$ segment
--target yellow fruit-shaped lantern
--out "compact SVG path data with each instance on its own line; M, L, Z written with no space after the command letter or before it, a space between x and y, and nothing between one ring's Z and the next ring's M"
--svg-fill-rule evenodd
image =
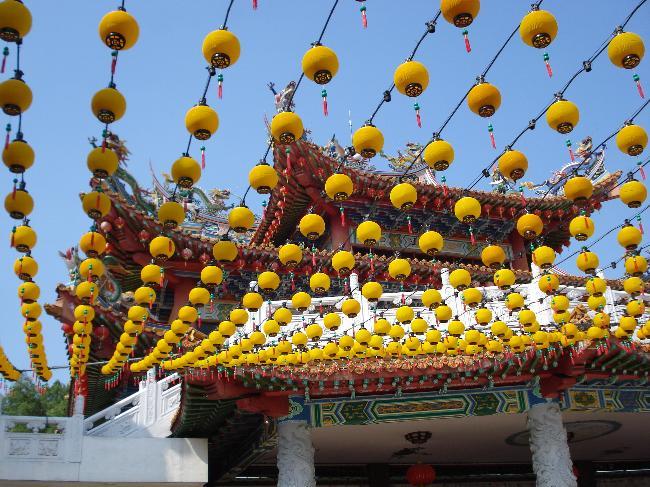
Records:
M95 280L103 276L105 272L105 268L103 263L100 259L94 258L87 258L80 263L79 268L79 273L82 278L89 280Z
M533 262L542 269L548 269L552 267L554 263L556 257L556 253L551 247L545 246L539 246L533 251L532 256Z
M420 317L419 312L416 317L411 322L411 332L420 335L424 334L428 328L428 323L424 319Z
M453 314L452 309L448 306L443 304L436 307L434 312L436 317L437 321L441 323L445 323L450 320Z
M237 327L241 327L245 325L249 318L248 312L244 309L240 308L235 308L230 311L229 316L229 320L233 322Z
M27 35L31 29L32 21L32 17L28 8L24 5L22 1L10 0L0 1L0 38L6 42L15 42Z
M34 205L33 197L22 187L20 187L7 195L5 199L5 209L10 216L15 219L23 219L32 212ZM110 206L110 199L109 204Z
M129 308L128 314L128 318L135 323L139 324L144 322L149 318L149 313L147 309L143 307L138 305L134 305ZM185 322L190 322L189 320Z
M283 111L274 116L271 122L270 130L275 142L281 144L291 144L302 137L304 130L303 124L301 118L295 113L288 111Z
M337 271L340 276L346 276L351 272L355 265L355 259L352 253L348 251L342 250L337 251L332 258L332 267Z
M391 326L389 322L385 318L381 318L376 320L373 326L373 332L378 336L382 337L387 336L390 330Z
M238 38L230 32L224 29L220 29L211 32L205 37L202 46L202 53L206 61L212 66L218 69L224 69L236 63L240 55L240 44Z
M470 286L471 282L471 275L467 270L463 269L456 269L450 273L449 278L450 285L455 289L461 291L465 289Z
M481 252L481 259L483 264L493 269L499 269L506 260L506 255L504 251L501 246L495 245L487 245Z
M399 280L403 280L407 278L411 273L411 267L409 261L405 259L401 258L397 258L390 262L388 268L388 272L390 276L394 279Z
M308 341L308 338L306 334L298 331L294 333L291 337L291 341L292 345L299 349L304 349Z
M22 303L28 303L32 302L37 301L40 296L40 288L36 283L32 282L24 282L19 285L18 290L18 296ZM92 285L96 288L97 286L91 283L87 283L87 281L84 281L78 285L77 284L77 288L82 284L88 284Z
M236 333L237 327L233 322L228 320L224 320L219 324L218 329L219 333L226 339L232 336ZM267 332L266 328L266 323L272 320L268 320L264 325L264 333L270 336L274 336Z
M551 309L555 312L564 312L569 308L570 304L569 300L566 295L562 294L556 294L551 299Z
M472 197L462 197L455 203L454 212L457 219L463 223L470 224L474 223L481 215L481 206L478 200Z
M305 237L310 240L316 240L324 234L325 230L325 222L323 218L319 215L312 213L308 213L302 217L299 223L299 229L301 234Z
M577 106L573 102L561 99L559 99L552 104L548 109L546 113L546 120L550 128L562 134L570 133L579 122L579 111Z
M531 240L536 238L542 233L543 229L543 223L541 219L538 215L530 213L526 213L519 217L516 224L516 227L519 234L526 239Z
M506 269L500 269L496 271L493 277L493 282L499 289L504 290L508 289L516 282L516 277L513 271L509 269L505 268Z
M503 153L498 160L498 166L500 173L514 181L522 178L528 168L528 161L525 155L521 151L511 149Z
M558 31L558 26L555 18L549 11L541 10L537 7L527 14L522 20L519 26L519 33L523 42L532 47L540 49L549 46L556 36Z
M487 308L479 308L475 313L475 318L477 323L484 326L488 324L492 320L493 314L491 310Z
M554 294L558 289L560 284L559 279L557 275L552 273L541 274L538 284L539 289L548 295Z
M644 184L633 178L633 177L630 173L628 180L620 187L619 196L622 202L631 208L638 208L645 200L647 196L647 190Z
M632 276L640 277L642 275L647 271L648 267L648 263L645 257L638 255L634 255L629 257L625 259L625 267L626 273Z
M258 285L262 292L269 293L275 291L279 287L280 283L280 277L275 272L271 271L266 271L261 273L258 277Z
M318 294L323 294L329 290L331 285L331 281L328 275L321 272L317 272L310 277L309 284L312 291Z
M633 317L629 316L624 316L620 319L619 323L619 327L629 334L633 333L633 332L636 328L638 324L637 320Z
M145 285L152 286L156 286L161 285L164 276L163 269L159 266L155 264L148 264L141 269L140 275L141 279Z
M579 215L572 219L569 225L569 231L571 235L579 241L584 241L593 235L595 229L594 224L592 219L585 215Z
M152 257L158 262L163 262L167 260L173 256L175 252L175 245L172 239L168 237L164 236L158 236L151 240L149 246L149 250Z
M286 244L279 248L278 255L279 259L282 264L290 268L295 267L299 263L300 263L303 257L302 249L298 245L294 244Z
M111 208L111 200L105 193L98 191L93 191L82 196L82 206L85 213L92 219L98 219L106 216Z
M96 178L102 179L113 175L117 169L119 165L118 157L114 151L110 149L102 147L97 147L90 151L87 157L87 166L88 168Z
M209 290L204 287L197 286L189 291L188 299L191 305L196 308L199 309L209 304L211 300L211 295Z
M403 324L407 324L411 322L414 317L414 313L413 309L409 306L400 306L396 311L395 317L397 321Z
M398 324L393 324L395 325L392 325L389 331L388 336L395 342L397 342L402 339L405 334L405 330L402 326Z
M645 311L645 303L641 300L630 300L626 306L626 310L627 314L633 317L639 317L643 315Z
M382 233L381 228L375 221L367 220L358 225L356 230L356 234L357 240L367 246L374 246L380 241Z
M11 233L11 244L18 252L26 253L33 249L37 241L37 236L35 231L28 225L21 225L14 228Z
M329 313L324 316L323 320L323 324L328 330L332 331L336 331L340 327L341 323L341 317L336 313Z
M565 197L579 205L584 205L593 193L593 185L590 179L583 176L578 176L568 179L564 186L564 191Z
M293 315L291 311L287 307L283 305L283 306L277 309L273 314L273 318L280 326L284 326L288 324L292 321Z
M618 147L622 152L632 156L636 156L640 155L648 144L648 136L644 128L638 125L628 123L617 133L615 141Z
M199 181L201 174L201 167L197 161L187 155L183 155L172 164L171 173L173 181L183 188L190 188Z
M444 243L443 237L439 233L435 231L429 230L421 235L418 240L418 245L421 251L426 254L431 256L435 256L442 250Z
M492 116L500 106L501 102L501 95L498 89L493 85L483 81L481 81L471 89L467 96L467 103L471 111L482 117L487 118Z
M502 321L495 321L491 326L491 331L492 335L496 337L501 339L505 337L508 331L508 327L506 323Z
M440 9L443 16L448 22L460 28L464 28L470 25L478 14L480 9L480 0L441 0L441 4Z
M107 88L102 89L95 93L91 101L91 109L96 118L101 122L105 124L110 124L122 118L126 110L126 101L123 95L116 89L113 84Z
M244 233L252 228L255 222L255 216L251 210L248 207L241 205L230 210L228 217L228 223L233 230L238 233Z
M311 304L311 297L308 293L304 292L297 292L292 296L291 300L293 308L301 312L303 312L307 310Z
M383 289L380 283L373 281L369 281L362 286L362 293L363 297L367 299L370 302L377 302L383 293Z
M22 139L17 138L5 147L2 152L2 160L12 173L23 173L33 165L35 157L34 151L30 145ZM8 2L4 2L0 3L0 6Z
M390 194L390 200L394 207L403 211L406 211L413 207L417 199L417 191L414 186L409 183L400 183L392 188Z
M154 289L150 287L146 286L141 286L135 290L133 297L136 304L141 305L146 305L151 306L155 302L156 298L156 293Z
M453 337L459 337L463 334L465 330L465 326L464 323L456 319L450 322L448 326L448 333Z
M186 112L185 119L185 126L189 133L198 140L207 140L217 131L219 124L219 118L216 111L203 102L191 108Z
M423 306L428 307L426 308L432 309L436 307L442 303L442 297L439 291L435 289L428 289L422 293L421 299Z
M585 285L587 292L591 295L597 296L602 296L606 290L607 284L605 280L599 277L591 277L586 281Z
M633 69L639 65L645 53L645 48L642 38L637 34L630 32L623 32L619 30L612 40L609 42L607 52L611 62L616 66L627 69Z
M594 315L593 320L593 324L598 327L604 329L609 329L610 323L610 317L607 313L599 312Z
M580 252L576 258L576 266L585 273L592 274L595 272L599 264L599 259L597 255L593 252L589 252L585 247L582 252Z
M26 320L31 321L36 321L41 314L42 310L41 306L36 301L31 303L23 303L20 308L21 314ZM80 305L76 307L85 309L89 308L92 313L85 321L90 322L94 317L94 312L93 308L85 305ZM79 319L77 316L76 309L75 308L75 318L79 320L83 319L85 315L80 315Z
M483 295L481 291L476 288L468 288L463 290L461 296L461 300L467 307L474 308L483 301Z
M427 87L429 82L429 75L425 65L417 61L408 60L397 67L394 73L394 82L395 86L400 93L412 97L416 97L421 95Z
M258 293L254 292L247 292L242 298L242 306L248 310L248 311L255 312L259 310L263 304L264 301L262 296Z
M327 178L325 185L325 191L329 198L335 201L343 201L349 198L353 192L354 188L352 180L348 175L341 173L334 173Z
M342 313L351 318L356 317L359 313L361 309L360 303L355 299L349 298L344 300L342 304L341 309Z
M104 15L99 24L99 38L112 50L118 51L130 49L137 42L139 34L139 27L137 22L133 16L122 8Z
M507 308L511 311L519 311L524 305L524 299L522 295L518 293L514 292L508 294L505 299L505 303Z
M384 143L384 137L380 130L373 125L368 124L354 131L352 140L352 144L356 152L364 158L368 159L374 157L382 150Z
M217 262L230 262L234 261L237 257L239 252L236 244L232 241L224 237L220 241L216 242L213 246L212 252L214 257Z
M185 219L185 212L183 206L179 203L175 201L167 201L158 208L158 221L163 224L164 227L170 229L175 228L181 224L182 224Z
M252 169L249 173L249 183L253 189L254 189L260 194L269 194L277 184L279 179L276 170L265 162L261 162Z
M0 83L0 105L4 113L10 116L16 116L25 112L31 105L33 97L31 90L27 84L21 78L11 78Z
M642 240L642 235L641 231L637 228L633 226L626 220L617 235L617 240L619 244L629 251L635 250Z
M320 44L314 44L304 55L302 59L302 70L306 77L315 82L322 85L329 83L338 72L339 64L336 54L333 50Z
M450 143L441 139L436 139L427 145L422 156L427 165L437 171L444 171L450 166L454 159L454 149Z
M606 300L604 296L598 296L600 297L593 296L589 296L588 301L587 299L587 304L590 309L597 311L604 309L606 305Z
M644 292L644 284L643 280L639 277L629 277L623 281L624 290L633 297L636 297Z

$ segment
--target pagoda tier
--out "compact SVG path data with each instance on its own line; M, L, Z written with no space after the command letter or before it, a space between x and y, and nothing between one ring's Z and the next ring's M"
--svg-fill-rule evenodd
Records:
M516 218L527 210L541 217L545 225L544 242L559 252L571 242L567 222L583 209L590 212L600 209L602 202L612 198L611 193L621 173L612 174L596 184L588 207L580 208L564 197L550 195L540 198L524 198L519 195L505 195L495 192L473 191L431 184L412 174L404 178L399 173L389 174L366 171L345 166L329 157L316 145L300 140L289 147L290 169L288 169L286 147L277 147L274 151L275 168L281 176L280 182L273 190L263 216L252 238L252 243L281 245L287 241L304 241L303 237L296 231L299 220L310 210L323 216L327 223L327 230L315 247L335 249L341 245L360 249L364 246L356 240L353 230L362 221L369 219L377 221L385 232L375 250L379 253L397 250L409 254L421 254L417 246L417 232L426 227L436 230L445 237L446 244L439 258L444 262L458 260L472 262L480 258L480 250L488 240L502 244L514 268L525 270L529 268L529 250L523 239L514 229ZM454 203L462 196L471 196L481 202L482 217L471 227L478 245L471 244L468 226L458 221L453 212ZM328 177L338 171L345 172L352 180L356 190L350 198L341 203L328 200L324 192L324 184ZM409 180L418 190L418 201L406 214L394 208L389 199L390 189L403 179Z

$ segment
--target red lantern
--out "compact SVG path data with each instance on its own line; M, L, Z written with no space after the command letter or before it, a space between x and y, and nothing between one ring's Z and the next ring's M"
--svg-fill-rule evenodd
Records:
M421 487L432 483L435 481L436 475L435 469L431 465L425 464L414 464L407 470L406 477L410 485L417 486Z
M104 341L109 338L110 334L110 333L109 329L105 326L103 325L101 325L95 328L93 331L94 336L95 336L101 345Z

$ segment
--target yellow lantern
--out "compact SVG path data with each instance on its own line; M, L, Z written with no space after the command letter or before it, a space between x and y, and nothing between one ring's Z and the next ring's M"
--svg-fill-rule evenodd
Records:
M363 297L367 299L370 302L377 302L383 293L383 289L380 283L373 281L369 281L362 286L362 293Z
M223 280L223 271L217 266L213 265L209 265L202 268L200 276L201 280L205 286L212 288L219 285Z
M31 29L32 21L32 17L30 11L21 1L10 0L0 1L0 38L6 42L16 42L28 34Z
M130 49L137 42L139 35L139 27L137 22L134 17L122 8L108 13L104 15L99 24L99 35L101 40L111 49L117 51Z
M442 297L439 291L435 289L428 289L422 293L421 299L423 306L428 307L426 308L432 309L436 307L442 303Z
M406 211L412 208L417 199L417 191L415 187L409 183L403 183L398 184L391 189L390 196L390 200L394 207L403 211Z
M247 292L242 298L242 306L248 310L248 311L255 312L259 310L263 304L264 301L262 296L258 293L254 292Z
M185 219L185 212L183 206L179 203L175 201L167 201L158 208L158 219L160 223L162 223L165 228L172 229L182 224Z
M352 144L356 152L364 158L369 159L377 155L382 150L384 143L384 137L380 130L371 124L366 124L366 125L356 130L353 135Z
M557 275L552 273L546 273L541 276L538 282L538 286L541 291L548 295L553 294L558 290L560 284L559 279Z
M648 143L648 136L643 127L628 122L616 135L616 144L621 151L631 156L636 156L641 154Z
M162 284L164 273L163 269L159 266L154 264L148 264L141 269L140 275L141 279L145 285L151 285L156 286Z
M299 223L299 229L301 234L305 237L310 240L316 240L324 234L325 230L325 222L323 218L319 215L312 213L308 213L302 217Z
M349 274L355 266L355 259L352 253L348 251L342 250L338 250L332 258L332 266L337 272L341 276L345 276Z
M443 171L447 169L453 161L455 156L453 146L448 142L441 139L436 139L427 145L422 156L427 165L437 171Z
M105 272L105 268L103 263L100 259L92 258L87 258L80 263L79 268L79 274L84 278L88 280L95 280L103 276Z
M629 251L635 250L642 240L642 234L639 229L633 226L626 220L622 227L619 231L617 235L617 240L619 244Z
M569 308L570 304L569 300L566 295L562 294L556 294L551 299L551 309L555 312L564 312Z
M595 229L594 225L593 220L585 215L579 215L572 219L569 225L569 230L571 235L579 241L584 241L593 235Z
M261 162L252 169L249 173L249 183L253 189L254 189L260 194L269 194L277 184L279 179L276 170L270 166L266 162Z
M224 29L220 29L211 32L205 37L202 46L202 53L206 61L212 66L218 69L224 69L236 63L240 55L240 44L238 38L230 32Z
M283 305L283 306L279 308L275 311L273 315L273 319L281 326L285 326L291 322L293 318L293 314L287 307Z
M159 262L163 262L167 260L173 256L175 252L175 245L172 239L168 237L164 236L158 236L151 240L149 245L149 249L150 253L155 260Z
M11 78L0 83L0 105L4 113L10 116L16 116L25 112L31 105L33 97L31 90L27 84L21 78Z
M217 262L233 262L237 257L239 253L238 249L235 243L227 238L228 237L223 237L220 241L216 242L213 246L212 252L214 257Z
M318 84L323 85L329 83L338 72L339 64L336 54L333 50L320 44L314 44L304 55L302 59L302 70L306 77Z
M393 324L388 332L388 336L394 341L392 342L397 342L401 340L405 334L405 329L404 331L403 327L398 324Z
M645 200L647 196L647 190L644 184L633 178L631 174L628 179L621 187L619 191L619 196L622 202L631 208L638 208Z
M255 222L255 216L249 208L243 205L230 209L228 216L228 223L233 230L238 233L244 233L252 228Z
M592 181L583 176L577 176L569 179L564 186L564 191L565 197L579 205L584 205L593 193L593 186Z
M303 312L307 310L311 304L311 297L308 293L304 292L297 292L292 296L291 300L293 308L299 311L299 312Z
M404 306L404 305L397 308L395 316L396 320L400 323L404 324L408 324L412 321L414 317L414 313L413 309L409 306Z
M298 331L299 332L294 332L292 336L291 337L291 341L292 345L299 349L304 349L308 341L308 338L306 334L302 332Z
M507 295L505 299L505 303L507 308L511 311L519 311L524 305L524 298L520 293L512 292Z
M245 325L249 318L248 312L244 309L239 308L235 308L230 311L229 316L230 321L234 323L236 327L241 327Z
M562 134L570 133L579 122L579 111L577 106L572 102L563 99L559 99L550 106L546 112L546 120L550 128Z
M608 56L610 60L615 66L627 69L633 69L639 65L645 53L645 48L642 38L637 34L630 32L623 32L620 29L608 45Z
M233 322L228 320L224 320L219 324L218 328L218 332L226 339L232 336L236 333L237 327ZM266 331L266 323L272 320L268 320L264 325L264 330L267 335L272 336Z
M499 171L505 176L515 181L522 178L528 168L528 161L525 155L521 151L509 149L499 157L498 162Z
M40 296L40 288L36 283L32 282L24 282L19 285L18 290L18 296L22 303L28 303L32 302L37 301ZM77 285L77 289L83 284L91 285L95 287L94 284L84 281Z
M11 235L11 243L13 247L15 247L18 252L27 253L36 245L37 240L37 236L34 230L29 225L21 225L13 228Z
M492 320L493 314L491 310L487 308L481 308L476 311L475 316L476 322L480 325L486 326L484 325L486 325Z
M605 329L609 329L610 323L610 317L607 313L599 312L594 315L593 322L594 326L598 326L600 328Z
M114 174L119 165L119 161L115 152L110 149L102 147L98 147L91 150L87 157L87 166L88 168L96 178L102 179Z
M461 297L461 301L467 306L474 308L483 301L483 295L481 291L476 288L471 288L471 287L462 291Z
M648 264L646 258L640 255L635 255L628 257L625 261L625 267L626 273L632 276L640 277L642 275L646 272L648 268Z
M116 89L113 84L107 88L102 89L95 93L91 101L91 109L96 118L101 122L105 124L110 124L122 118L126 110L126 101L123 95Z
M308 325L305 331L308 338L312 341L317 342L321 337L323 333L322 327L317 324L313 323L309 325Z
M149 313L147 309L143 307L138 305L134 305L129 308L128 315L128 319L132 321L137 324L145 322L149 318Z
M201 176L201 167L197 161L187 155L183 155L172 164L171 173L173 181L182 187L188 189L198 182Z
M424 319L420 317L419 312L416 318L411 321L411 332L420 335L424 334L428 328L428 323Z
M453 313L451 308L445 304L440 304L442 305L437 306L434 311L437 321L441 323L445 323L451 319Z
M344 300L342 304L341 309L342 313L351 318L356 317L359 313L361 309L360 303L355 299L349 298Z
M411 272L411 267L409 261L405 259L401 258L397 258L390 262L388 268L388 272L390 276L394 279L399 280L403 280L410 276Z
M135 290L134 295L134 300L136 304L141 305L147 305L151 306L155 302L156 298L156 293L154 289L150 287L146 286L141 286Z
M395 86L400 93L412 97L416 97L421 95L427 88L429 81L429 75L425 65L417 61L408 60L396 68L394 75L394 82Z
M470 25L478 14L480 9L480 0L441 0L441 4L440 9L443 16L448 22L460 28L464 28Z
M328 330L332 331L336 331L340 327L341 323L341 317L336 313L329 313L324 316L323 320L323 324Z
M576 258L576 266L585 273L592 274L594 273L599 264L599 260L598 255L594 253L589 251L585 248L583 250Z
M619 326L619 327L625 331L629 334L633 333L638 324L637 320L633 317L629 316L624 316L620 319Z
M374 246L380 241L382 233L381 228L375 221L367 220L358 225L356 230L356 234L357 240L367 246Z
M501 95L498 89L493 85L484 81L481 81L471 89L467 96L467 103L471 111L482 117L487 118L492 116L500 106L501 102Z
M216 111L210 107L203 101L189 109L186 113L185 118L185 126L189 133L198 140L207 140L217 131L219 124L219 118Z
M639 277L629 277L623 281L624 291L633 297L636 297L644 292L644 284L643 280Z
M391 326L389 322L385 318L381 318L376 320L374 324L373 329L374 334L380 337L387 336L390 331Z
M549 11L541 10L537 7L527 14L522 20L519 26L519 33L523 41L528 45L539 49L544 48L551 44L558 32L558 26L555 18Z
M481 255L481 259L483 264L493 269L498 269L502 266L506 259L506 255L504 251L501 246L495 245L488 245L482 250Z
M641 300L630 300L626 306L626 310L627 314L631 316L636 318L642 316L645 311L645 303Z
M111 209L111 200L105 193L98 191L93 191L82 196L82 206L85 213L92 219L97 219L105 217Z
M588 301L587 299L587 304L589 308L596 311L604 309L606 305L606 300L604 296L598 296L600 297L593 296L589 296Z
M212 298L209 290L204 287L197 286L190 290L188 297L188 299L192 306L199 309L209 304Z
M465 326L464 323L456 319L450 322L447 330L449 335L453 337L459 337L463 334L465 330Z
M543 223L541 219L538 215L530 213L526 213L519 217L516 224L516 227L519 234L526 239L531 240L536 238L542 233L543 229Z
M34 202L31 196L22 186L7 195L5 199L5 209L10 216L15 219L23 219L31 213L34 206ZM110 206L110 199L109 204Z
M455 289L461 291L465 289L471 285L471 275L467 270L463 269L456 269L450 273L449 278L450 285Z
M491 326L491 331L492 335L498 338L503 339L506 335L509 329L506 323L502 321L495 321Z
M278 255L279 259L282 264L290 268L294 267L301 261L303 257L302 250L298 245L294 244L286 244L279 248Z
M259 274L258 279L258 285L262 292L269 293L275 291L279 287L280 283L280 277L275 272L271 271L266 271Z
M468 224L474 223L481 215L481 206L478 200L472 197L463 197L456 201L454 208L454 212L457 219L462 222Z
M597 296L602 296L606 290L607 284L605 280L599 277L591 277L586 281L585 285L587 292L591 295Z
M276 143L285 144L291 144L302 137L304 130L303 124L301 118L295 113L288 111L284 111L276 114L272 119L270 129L273 137Z
M325 191L329 198L335 201L343 201L349 198L353 192L354 188L352 180L348 175L341 173L334 173L327 178L325 185Z
M312 291L318 294L323 294L329 290L331 285L331 281L328 275L321 272L317 272L310 277L309 285Z
M5 147L2 152L2 159L4 163L9 169L13 173L19 174L24 172L33 165L35 157L34 151L30 145L20 138L17 138ZM0 9L3 4L8 2L0 3Z
M542 269L546 270L552 267L554 263L556 257L556 253L551 247L545 246L539 246L534 250L532 254L533 262Z
M418 240L418 245L421 251L426 254L431 256L435 256L442 250L444 243L443 237L439 233L435 231L429 230L421 235Z

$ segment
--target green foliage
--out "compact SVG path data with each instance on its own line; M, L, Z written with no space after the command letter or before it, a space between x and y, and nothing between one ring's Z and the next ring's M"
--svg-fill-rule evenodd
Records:
M47 416L56 417L67 416L68 392L68 386L62 383L58 380L48 386L42 394L38 391L34 382L27 377L23 376L13 385L10 391L6 396L2 397L0 411L5 415L28 416Z

